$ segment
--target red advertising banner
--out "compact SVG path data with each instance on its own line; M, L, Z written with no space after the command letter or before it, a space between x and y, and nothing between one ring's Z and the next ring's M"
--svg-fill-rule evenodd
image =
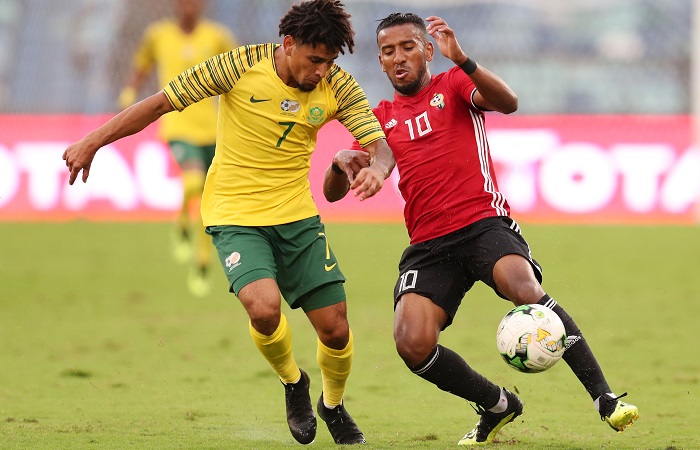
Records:
M515 218L523 222L628 223L690 223L696 221L696 206L700 193L700 152L692 144L691 118L682 116L503 116L487 115L487 130L500 189L508 199ZM182 188L177 167L166 146L157 139L155 126L103 148L97 155L87 185L78 180L72 187L67 184L68 172L61 157L67 145L108 120L110 116L0 116L0 221L62 220L159 221L172 219L179 207ZM394 172L378 195L362 202L351 196L330 205L321 192L323 174L336 151L351 146L352 137L338 122L331 122L320 131L310 174L312 190L324 221L402 221L403 201L397 188L398 172Z

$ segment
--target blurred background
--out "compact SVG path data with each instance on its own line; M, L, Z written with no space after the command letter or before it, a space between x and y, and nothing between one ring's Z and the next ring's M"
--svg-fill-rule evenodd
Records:
M346 0L347 8L352 15L356 34L356 57L342 57L338 62L361 82L373 104L391 94L390 86L377 70L375 31L378 20L395 11L413 11L424 16L431 14L440 15L455 29L466 52L507 80L522 99L519 114L589 114L612 113L645 114L688 114L690 110L693 0L490 0L382 1ZM0 113L102 113L115 111L116 98L128 75L132 54L147 24L172 14L172 0L0 0ZM278 21L293 2L286 0L210 0L207 16L228 26L242 43L278 42ZM432 68L436 71L448 68L446 61L438 58Z
M605 223L696 223L700 190L700 157L695 149L694 116L698 94L693 67L699 62L693 18L699 9L694 0L438 0L427 2L421 0L346 0L356 33L355 55L341 55L337 62L360 82L373 106L394 92L378 65L375 31L378 21L394 11L443 16L454 29L464 49L471 57L506 80L519 96L519 112L509 116L488 113L487 126L500 186L517 216L526 221ZM90 219L163 220L173 216L179 194L178 170L167 149L150 130L118 143L94 164L96 176L105 165L105 174L93 177L92 187L67 190L60 155L66 146L119 111L117 99L133 67L132 56L148 24L172 15L174 0L0 0L0 220L69 219L82 216ZM289 0L208 0L205 16L230 27L239 44L279 42L278 21L294 2ZM388 189L372 205L361 209L349 200L336 205L319 204L327 220L346 220L360 213L366 219L401 221L402 200L396 189ZM332 154L349 140L344 129L330 126L320 134L311 174L312 188L320 199L318 179ZM152 74L138 96L142 98L161 89ZM448 69L452 64L439 54L430 66L434 74ZM142 167L157 167L147 177Z

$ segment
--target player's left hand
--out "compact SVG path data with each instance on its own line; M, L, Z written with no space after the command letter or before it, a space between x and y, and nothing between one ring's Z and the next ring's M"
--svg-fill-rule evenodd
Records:
M383 185L385 177L383 171L378 166L370 166L360 170L351 184L350 189L354 191L354 195L362 201L373 196L380 191Z
M82 180L84 183L87 181L94 156L96 152L92 150L90 146L85 143L84 139L71 145L64 151L62 159L66 161L66 165L70 171L69 184L73 185L79 174L82 170Z
M454 62L459 65L465 61L467 57L461 48L453 31L442 18L435 16L430 16L425 19L428 23L426 28L428 33L434 38L442 54Z
M334 156L333 163L337 165L345 172L348 177L349 182L352 183L359 172L364 168L369 167L370 163L370 156L368 152L360 150L351 150L347 149L345 150L341 150Z

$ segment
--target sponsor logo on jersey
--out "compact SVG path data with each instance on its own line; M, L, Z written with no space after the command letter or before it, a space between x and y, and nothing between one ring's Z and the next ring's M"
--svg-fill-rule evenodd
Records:
M286 112L295 113L299 111L300 109L300 105L299 101L286 99L281 102L280 107L282 111Z
M253 94L250 98L250 102L253 103L266 102L272 100L270 99L256 99L254 95Z
M388 129L392 128L397 125L397 120L394 118L393 118L388 122L384 125L385 130L386 129Z
M228 269L229 274L232 270L240 265L241 255L237 252L232 252L225 260L225 264Z
M430 102L430 105L439 109L443 109L445 105L444 100L444 95L440 93L435 93Z

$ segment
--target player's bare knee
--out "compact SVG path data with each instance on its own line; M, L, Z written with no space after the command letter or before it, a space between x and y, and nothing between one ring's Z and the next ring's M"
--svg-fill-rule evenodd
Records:
M530 304L537 303L544 294L544 292L540 284L535 280L528 280L523 282L518 283L507 295L510 300L517 305Z
M279 325L281 317L281 312L279 308L269 305L260 304L253 307L248 308L248 314L254 329L265 335L272 335L277 329Z
M395 342L397 352L408 367L414 367L424 361L432 351L436 344L436 342L428 341L403 334L394 333Z
M330 326L317 328L317 334L321 342L326 346L333 349L340 350L344 349L347 345L349 341L349 326L347 321L339 321L339 322Z
M275 321L273 320L252 320L251 318L251 323L253 327L257 332L266 336L272 336L277 329L279 325L279 320Z

